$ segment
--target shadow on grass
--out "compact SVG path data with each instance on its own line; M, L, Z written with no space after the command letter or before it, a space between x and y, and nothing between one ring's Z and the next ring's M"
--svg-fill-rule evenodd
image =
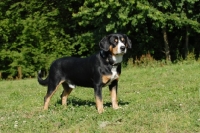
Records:
M77 106L94 106L97 104L93 101L89 100L83 100L79 98L75 97L71 97L73 98L68 98L67 103L68 105ZM129 105L128 104L130 103L128 102L122 101L118 101L119 106ZM111 105L111 102L106 102L105 104L104 102L104 107L111 107L112 103ZM55 102L56 105L59 104L61 105L62 104L61 99L59 100L57 100L56 104Z

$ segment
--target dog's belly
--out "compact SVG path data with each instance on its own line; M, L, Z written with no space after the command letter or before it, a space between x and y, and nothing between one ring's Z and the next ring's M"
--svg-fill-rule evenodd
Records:
M74 89L76 86L87 87L93 88L94 86L94 80L96 79L91 78L94 76L90 76L86 74L85 75L83 74L85 76L79 76L81 77L77 76L71 76L66 79L66 81L68 84L70 88ZM117 70L117 66L113 66L113 68L111 70L111 74L107 76L106 75L106 79L105 83L103 80L104 85L103 85L104 87L109 85L115 80L119 78L119 76Z
M87 87L93 88L94 86L93 82L91 82L93 81L89 79L91 78L85 78L87 77L83 78L77 78L75 79L71 78L65 81L68 83L68 84L70 88L74 89L76 86Z

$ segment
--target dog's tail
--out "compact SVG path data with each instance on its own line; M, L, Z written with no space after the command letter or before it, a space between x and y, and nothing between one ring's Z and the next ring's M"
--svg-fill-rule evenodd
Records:
M40 85L47 86L48 85L49 77L49 76L45 79L43 81L42 76L41 69L38 73L38 81Z

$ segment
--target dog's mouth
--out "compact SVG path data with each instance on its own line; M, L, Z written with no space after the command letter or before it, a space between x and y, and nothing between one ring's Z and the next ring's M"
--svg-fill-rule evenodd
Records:
M121 51L121 54L125 54L126 53L125 49L124 51Z
M116 53L113 55L124 55L126 53L126 49L125 51L120 51L120 53Z
M118 53L113 55L119 56L120 55L124 55L126 53L124 52L122 53Z
M121 45L119 52L116 54L121 55L122 55L126 53L127 49L126 51L126 47L122 46Z

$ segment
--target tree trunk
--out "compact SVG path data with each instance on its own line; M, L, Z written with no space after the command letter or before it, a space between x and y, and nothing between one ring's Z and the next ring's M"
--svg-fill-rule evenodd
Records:
M184 53L184 58L187 59L189 49L188 49L189 35L188 30L188 26L186 26L186 33L185 42L185 46L184 50L185 48Z
M200 55L200 34L196 34L198 35L195 35L195 57L197 61L200 56L199 53Z
M20 66L18 66L17 70L18 68L18 78L21 79L22 79L22 70Z
M165 48L164 47L164 52L166 57L166 61L171 61L170 51L169 46L167 35L166 28L165 26L163 29L163 36Z

